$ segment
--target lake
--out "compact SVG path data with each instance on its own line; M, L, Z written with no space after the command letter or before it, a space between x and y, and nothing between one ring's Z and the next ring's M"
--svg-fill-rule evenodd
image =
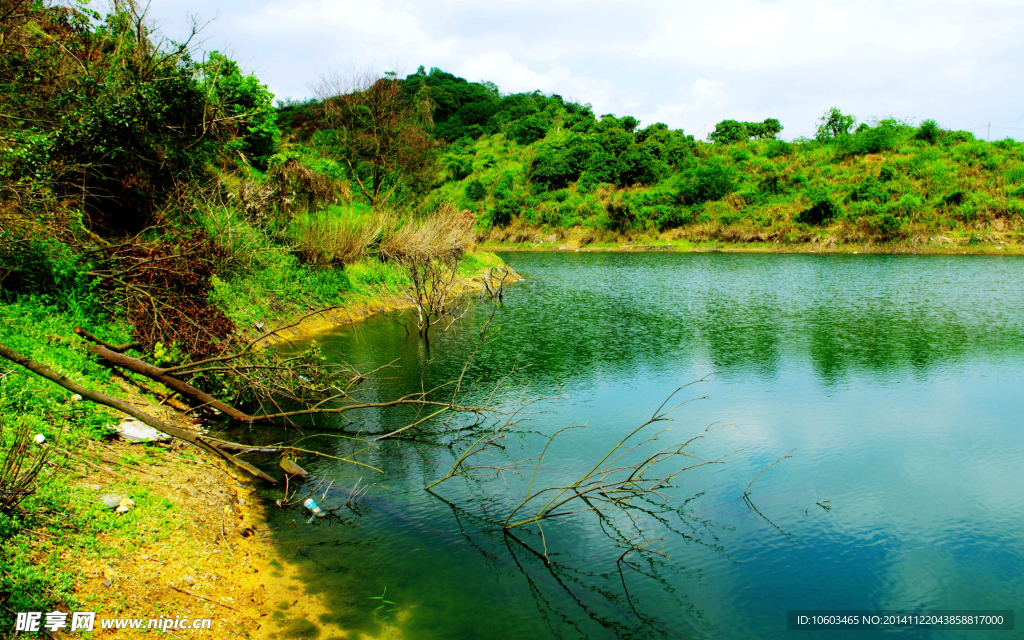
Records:
M788 609L918 610L1021 609L1024 596L1024 260L1018 257L579 252L503 254L503 258L527 279L509 287L463 380L471 395L512 411L537 398L521 415L526 436L510 438L503 453L476 463L496 466L537 455L549 435L566 426L586 424L555 438L537 472L537 486L565 484L582 475L682 384L706 379L679 392L678 400L708 396L675 409L672 421L650 426L651 434L672 428L632 454L683 441L717 425L686 449L715 464L685 470L665 496L677 510L656 520L644 514L624 539L648 538L650 553L624 553L606 529L630 527L622 516L603 521L590 511L550 520L505 536L499 524L524 496L536 463L522 464L523 476L452 478L427 491L423 487L444 475L467 440L451 450L432 438L385 441L354 458L382 469L383 474L333 460L303 460L316 477L335 481L322 503L335 507L357 481L373 485L343 522L309 524L296 509L274 514L274 535L308 587L332 612L311 623L406 638L600 638L606 637L785 638ZM492 306L475 300L466 316L446 334L437 328L428 346L394 320L381 316L316 337L326 356L368 369L396 360L366 397L383 398L456 379L478 343ZM347 426L348 432L378 433L408 423L409 412L382 409ZM904 637L974 638L978 631L903 631ZM346 455L361 444L320 438L322 450ZM845 631L843 638L877 637L877 632ZM833 632L805 631L799 637L835 637Z

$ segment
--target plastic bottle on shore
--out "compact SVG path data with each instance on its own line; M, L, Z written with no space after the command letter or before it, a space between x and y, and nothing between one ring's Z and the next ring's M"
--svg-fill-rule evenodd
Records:
M303 506L309 511L310 515L309 522L312 522L314 518L323 517L325 514L312 498L308 498L304 501Z

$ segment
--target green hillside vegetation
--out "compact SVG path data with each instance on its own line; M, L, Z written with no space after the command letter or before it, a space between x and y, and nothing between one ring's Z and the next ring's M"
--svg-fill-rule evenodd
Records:
M916 243L941 234L980 240L997 238L1015 240L1024 210L1024 145L1009 139L992 142L978 140L969 132L945 130L929 119L916 126L891 118L860 122L835 108L823 115L815 139L781 140L782 124L770 117L762 122L722 121L704 142L658 122L644 127L632 116L595 115L591 107L540 93L502 95L493 84L469 82L437 69L421 70L404 79L404 91L410 100L431 102L433 122L426 126L439 145L435 177L429 187L405 194L427 210L446 200L475 213L479 231L490 240L521 241L564 238L573 231L582 244L638 235L654 238L797 244L812 241L861 244ZM315 101L280 110L290 153L322 163L331 155Z

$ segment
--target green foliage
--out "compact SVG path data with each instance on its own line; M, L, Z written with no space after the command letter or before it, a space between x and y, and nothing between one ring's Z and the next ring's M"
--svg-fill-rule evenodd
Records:
M885 239L891 238L897 235L901 227L901 221L890 213L884 213L879 215L873 216L867 219L869 229L877 235Z
M747 140L749 137L745 124L735 120L725 120L716 124L715 130L708 134L708 139L713 142L720 144L732 144L738 142Z
M884 119L879 121L873 126L862 125L854 134L841 136L838 142L840 153L845 154L862 154L879 153L893 149L902 139L910 134L913 129L907 125L894 119Z
M511 223L513 217L519 213L519 207L512 200L499 200L489 212L489 220L492 225L497 226L506 226Z
M826 141L836 139L849 134L855 122L855 116L844 114L837 108L833 107L822 116L816 135L816 139L820 141Z
M773 159L785 156L791 156L794 152L795 146L791 143L779 140L773 140L768 145L765 152L766 158Z
M697 204L709 201L718 200L734 191L733 171L719 160L715 159L710 162L685 171L679 175L676 182L678 199L685 204Z
M472 201L478 201L483 200L486 196L486 191L484 185L478 180L473 180L466 186L466 196Z
M473 171L473 156L451 153L445 155L443 159L443 164L448 175L451 180L458 181L462 180L469 176Z
M546 114L532 114L514 122L509 126L508 133L508 137L513 140L522 145L526 145L539 140L544 137L548 130L552 125L552 119Z
M229 141L226 148L240 152L252 165L264 172L279 143L280 132L277 126L277 111L272 107L273 96L254 74L243 75L237 63L215 51L209 54L206 62L199 66L203 87L221 115L220 129L227 129Z
M754 138L758 140L764 140L775 139L783 128L778 119L769 118L760 123L754 122L741 122L734 120L725 120L717 124L715 130L707 136L710 141L721 144L732 144Z
M945 132L939 127L935 120L929 119L923 121L914 134L914 138L928 143L933 144L940 142Z
M272 154L278 135L270 95L254 76L242 76L235 63L214 52L206 63L193 61L187 45L158 46L144 20L137 20L128 5L119 4L103 19L89 10L36 3L26 6L25 20L6 26L0 45L0 110L13 116L0 120L0 135L9 145L0 155L0 182L6 189L29 197L21 203L31 209L58 198L83 212L92 230L108 233L136 232L150 224L171 193L194 180L204 178L209 165L217 156L243 154L258 167Z
M832 199L831 195L821 189L816 189L808 192L807 195L811 203L810 207L802 211L797 218L799 222L812 225L821 225L841 215L842 211L841 207Z

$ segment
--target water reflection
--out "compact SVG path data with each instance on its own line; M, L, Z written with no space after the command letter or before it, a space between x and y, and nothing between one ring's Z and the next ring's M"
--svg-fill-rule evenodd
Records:
M711 401L687 407L669 438L685 439L712 423L733 423L707 445L710 458L742 448L723 468L694 470L675 496L685 516L695 527L684 536L651 531L651 537L664 537L665 564L636 566L590 522L572 521L509 541L492 522L522 491L517 479L446 485L441 500L422 490L451 466L454 453L441 442L387 442L367 461L385 470L365 500L367 513L344 527L320 528L284 512L277 533L304 571L304 579L341 613L348 627L368 633L383 632L365 604L385 587L405 614L402 630L410 637L636 637L784 638L786 609L1005 608L1024 599L1024 430L1020 429L1024 403L1024 261L1013 258L623 254L517 254L507 257L528 280L508 289L492 342L467 371L466 386L482 395L518 364L527 369L502 385L498 398L509 407L527 397L548 396L529 426L539 434L586 421L588 429L551 454L553 476L570 478L649 414L677 386L713 371ZM320 338L326 353L349 362L376 365L399 357L401 367L377 394L381 397L432 386L458 376L488 311L482 307L468 314L460 331L434 334L430 351L391 320L379 319ZM394 408L365 416L348 429L379 432L407 423L410 416ZM310 467L348 487L366 474L320 460ZM742 493L756 473L795 447L794 455L759 476L746 505ZM530 439L509 450L512 457L532 456ZM350 451L341 443L331 445L338 456ZM970 637L950 631L940 637Z

